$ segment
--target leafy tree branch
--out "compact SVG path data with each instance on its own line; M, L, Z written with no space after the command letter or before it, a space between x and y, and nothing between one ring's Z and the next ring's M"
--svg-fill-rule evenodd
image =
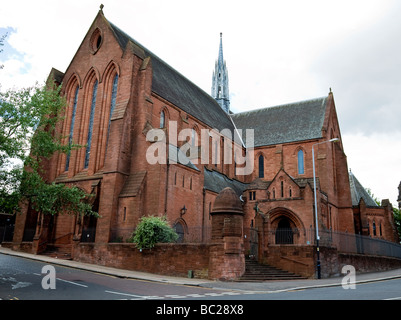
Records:
M47 214L67 213L72 214L89 214L98 215L91 208L88 199L91 196L75 186L69 187L63 184L49 183L46 179L46 173L44 167L44 163L57 153L67 153L80 146L76 144L63 144L64 137L55 133L56 125L61 122L66 106L66 101L60 92L61 86L53 88L37 86L19 90L9 90L4 93L0 92L0 211L10 213L17 212L21 201L28 200L34 210Z

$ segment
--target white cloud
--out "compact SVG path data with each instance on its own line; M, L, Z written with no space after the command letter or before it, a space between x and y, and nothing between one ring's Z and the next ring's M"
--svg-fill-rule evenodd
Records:
M380 198L391 198L393 203L400 177L398 177L401 151L399 126L401 93L401 19L401 6L397 0L338 0L334 2L321 0L241 1L206 0L199 2L180 0L102 0L106 17L204 90L210 92L212 72L218 51L219 32L223 32L224 55L228 66L232 109L236 112L325 96L333 88L344 144L350 167L354 169L355 175ZM15 31L7 40L17 54L3 62L5 67L0 72L1 87L26 87L45 80L52 67L65 71L99 10L100 2L95 0L75 0L65 1L43 0L32 1L15 0L2 3L0 13L0 28L14 27Z
M365 188L370 188L375 196L380 199L390 199L391 203L397 208L398 186L401 180L401 173L400 169L401 159L401 132L393 134L373 133L368 136L362 133L352 134L343 134L342 136L345 152L347 156L348 166Z
M350 132L364 131L367 135L373 132L385 132L400 131L398 120L401 116L400 106L401 96L401 44L397 39L401 38L401 21L399 17L401 13L401 5L397 4L381 19L374 21L363 28L353 31L349 35L331 43L311 65L311 70L315 73L317 81L324 83L330 83L334 90L343 130Z
M12 58L4 62L6 67L0 71L0 81L1 89L4 90L12 88L18 88L31 86L35 83L35 79L28 73L29 69L28 65L22 61L14 58Z

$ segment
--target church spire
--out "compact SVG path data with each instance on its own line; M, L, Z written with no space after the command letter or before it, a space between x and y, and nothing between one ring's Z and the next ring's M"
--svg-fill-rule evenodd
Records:
M223 57L222 33L220 33L220 41L218 59L215 63L215 69L213 73L211 96L217 101L224 111L229 113L230 109L229 92L228 79L228 74L225 61Z
M219 67L223 66L224 65L223 52L222 37L222 33L220 33L220 43L219 48L218 63Z

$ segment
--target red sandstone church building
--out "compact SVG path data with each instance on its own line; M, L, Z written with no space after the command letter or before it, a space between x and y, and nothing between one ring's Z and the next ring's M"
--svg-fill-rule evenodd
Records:
M154 54L107 20L101 9L64 74L53 68L50 77L62 86L68 105L63 121L58 127L67 144L73 142L85 146L66 155L54 155L46 171L48 181L78 186L93 196L91 201L100 218L61 215L45 217L26 206L16 220L12 248L38 253L52 246L67 247L74 259L82 256L79 244L93 243L93 250L112 242L125 242L131 235L141 217L148 215L165 215L179 234L182 242L208 243L211 236L210 230L215 199L224 188L230 187L241 201L243 213L243 234L245 254L273 263L267 256L273 246L306 245L314 243L315 218L312 146L315 155L317 219L322 241L330 231L364 235L396 242L397 238L390 202L386 201L378 206L348 169L333 94L306 101L234 114L229 110L228 77L221 44L213 78L212 96L202 90ZM253 170L245 175L237 173L243 166L235 160L247 153L247 140L246 129L253 129L253 165ZM158 143L165 143L168 160L164 163L149 163L145 155ZM209 137L205 162L205 150L201 148L200 138L203 131L216 133L217 137ZM178 134L183 131L189 133L185 139L174 139L173 128ZM223 147L226 141L232 150L230 163ZM156 132L160 137L149 140L149 132ZM186 142L190 147L185 154L181 148Z

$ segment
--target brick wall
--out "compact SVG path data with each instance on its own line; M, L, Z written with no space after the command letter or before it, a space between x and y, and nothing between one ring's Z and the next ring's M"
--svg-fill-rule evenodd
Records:
M87 263L91 263L105 266L137 271L148 272L157 274L187 277L189 269L193 271L196 278L207 278L209 265L209 251L210 245L204 244L158 244L150 250L142 250L142 252L135 247L135 244L118 243L112 244L107 244L81 243L74 248L74 260Z
M321 274L322 278L327 278L341 276L341 268L346 265L351 265L355 268L357 273L377 272L400 268L401 266L401 260L393 258L378 256L354 254L339 253L336 248L320 246ZM269 264L282 269L311 278L316 278L316 246L287 245L269 246L269 253L261 263Z

